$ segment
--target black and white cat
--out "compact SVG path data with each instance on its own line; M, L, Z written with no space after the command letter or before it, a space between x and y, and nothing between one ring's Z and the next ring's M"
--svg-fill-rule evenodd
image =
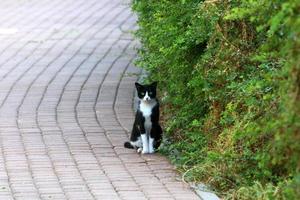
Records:
M124 143L124 147L129 148L133 148L138 149L138 152L142 152L142 154L153 153L159 146L161 142L162 136L162 130L159 124L159 103L156 97L156 93L157 81L149 85L142 85L138 83L135 83L139 100L138 107L136 114L130 139L130 141Z

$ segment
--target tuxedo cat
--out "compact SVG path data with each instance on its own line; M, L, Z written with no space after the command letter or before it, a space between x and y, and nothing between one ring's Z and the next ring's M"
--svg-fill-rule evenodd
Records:
M159 124L159 103L156 97L156 93L157 81L149 85L142 85L138 83L135 83L139 100L138 107L136 114L134 123L130 139L130 141L124 143L124 147L129 148L133 148L138 149L138 152L142 152L144 154L149 153L153 153L159 146L161 142L162 136L162 130Z

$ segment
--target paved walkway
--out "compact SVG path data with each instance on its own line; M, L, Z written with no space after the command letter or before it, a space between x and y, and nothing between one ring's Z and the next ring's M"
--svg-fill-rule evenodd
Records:
M126 3L119 0L1 0L0 5L0 147L0 200L71 199L78 200L101 199L107 200L122 199L133 199L137 200L150 199L164 200L171 199L199 199L185 184L181 183L167 159L159 155L140 156L132 150L123 149L123 142L127 140L133 120L132 102L135 82L140 71L132 65L135 54L136 43L128 32L135 27L135 19Z

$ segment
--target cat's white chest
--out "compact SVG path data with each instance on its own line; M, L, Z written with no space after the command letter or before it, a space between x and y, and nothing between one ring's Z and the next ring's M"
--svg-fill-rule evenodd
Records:
M152 113L152 110L155 104L151 103L153 104L141 102L140 106L140 110L143 114L144 117L147 118L145 117L150 117Z
M150 133L152 125L151 118L152 111L153 107L157 104L156 103L155 101L151 102L141 102L140 105L140 111L142 112L144 119L145 117L145 121L144 125L147 133Z

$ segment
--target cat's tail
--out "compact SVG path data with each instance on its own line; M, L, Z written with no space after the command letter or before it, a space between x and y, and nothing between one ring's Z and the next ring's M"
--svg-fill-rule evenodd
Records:
M132 144L128 141L124 143L124 146L125 148L134 149L134 147L135 146L131 145Z

